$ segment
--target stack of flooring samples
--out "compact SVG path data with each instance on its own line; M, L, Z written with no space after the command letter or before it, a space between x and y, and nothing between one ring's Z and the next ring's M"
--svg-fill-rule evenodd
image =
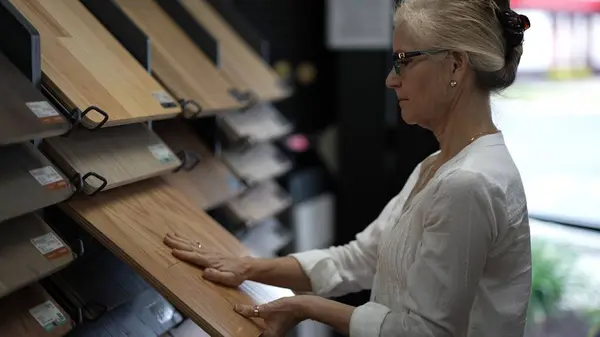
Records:
M64 311L60 305L53 300L41 286L35 284L0 299L0 337L60 337L65 335L72 329L73 325L71 319Z
M43 84L60 102L70 112L76 109L84 111L91 106L97 107L109 115L104 127L173 117L180 112L180 108L170 96L84 6L79 0L46 1L42 0L9 0L30 23L39 31L42 42L42 60ZM82 123L91 127L97 126L105 117L93 110L83 117Z
M151 68L156 77L176 95L178 99L193 100L199 104L202 111L194 111L204 117L215 112L243 107L241 103L230 92L234 87L224 79L220 72L203 52L154 0L113 0L127 15L151 40L152 52L152 61Z

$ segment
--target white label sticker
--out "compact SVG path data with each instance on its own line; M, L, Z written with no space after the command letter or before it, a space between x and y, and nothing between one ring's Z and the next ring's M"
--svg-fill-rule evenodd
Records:
M152 93L153 97L165 108L170 107L175 107L176 103L170 95L164 91L156 91Z
M47 234L31 239L32 244L39 250L42 255L45 255L59 249L64 247L63 243L62 243L54 233L47 233Z
M64 181L62 177L52 166L47 166L42 168L31 170L30 173L42 186L52 185L53 184L57 184Z
M163 144L156 144L148 147L154 157L162 163L169 163L175 160L175 157L167 146Z
M26 104L29 109L39 118L45 118L50 117L59 116L59 114L53 106L49 103L45 101L40 101L36 102L27 102Z
M30 313L36 320L46 331L50 331L59 326L64 324L67 319L54 304L52 301L47 301L29 310Z

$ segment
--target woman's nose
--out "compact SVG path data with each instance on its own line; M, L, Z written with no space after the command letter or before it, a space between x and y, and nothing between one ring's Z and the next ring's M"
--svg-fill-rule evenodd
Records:
M401 86L401 81L400 76L399 76L395 73L393 69L388 73L388 75L385 82L387 87L390 88L396 88L400 86Z

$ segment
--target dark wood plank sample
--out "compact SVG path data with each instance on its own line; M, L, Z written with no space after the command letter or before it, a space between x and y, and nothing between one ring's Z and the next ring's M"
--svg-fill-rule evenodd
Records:
M96 106L104 110L110 117L105 127L174 117L182 111L173 99L164 89L85 7L79 0L9 0L39 32L41 41L43 84L70 110L78 107L82 111L91 106ZM91 111L83 120L84 124L94 125L102 120L102 115Z
M0 337L59 337L64 336L73 328L73 322L60 305L54 301L50 295L38 284L35 284L0 299Z
M57 136L65 133L70 127L69 121L47 102L45 98L34 86L8 59L4 54L0 52L0 94L2 98L0 102L0 145L5 145L28 141L33 139Z
M73 259L72 251L56 233L38 216L34 212L0 223L0 297L33 283L59 270L69 264Z
M194 100L201 105L203 112L200 116L206 116L213 113L243 107L229 92L234 86L227 81L221 71L216 68L202 51L154 0L113 0L138 26L151 39L152 57L151 65L153 74L179 99Z
M246 147L226 149L222 151L221 157L226 164L240 177L250 184L261 182L270 179L275 178L284 174L292 168L292 164L285 154L274 145L270 143L260 143Z
M65 175L58 170L30 143L22 143L0 147L0 193L0 221L19 216L63 201L70 197L73 193L72 187Z
M288 97L292 92L282 86L282 81L276 72L267 64L221 16L213 7L204 0L179 0L207 31L217 39L220 47L221 69L227 74L228 78L242 90L247 90L257 95L259 99L264 101L279 100Z
M187 151L191 155L188 164L193 164L194 159L199 160L195 166L186 166L178 172L163 177L166 181L203 209L211 209L241 194L247 187L233 174L229 168L213 155L189 126L182 120L169 120L153 124L153 129L174 152ZM186 167L192 168L187 171ZM198 158L194 158L197 154Z
M239 221L243 222L248 226L252 226L283 211L291 205L291 197L275 181L267 180L250 188L242 195L226 203L226 209L234 215Z
M262 331L253 322L238 315L232 310L235 303L263 303L285 296L293 296L291 291L246 281L239 289L228 288L204 280L200 269L178 260L173 257L169 248L163 244L163 238L168 233L176 233L199 241L206 247L236 256L244 256L249 254L248 250L231 234L219 225L214 220L161 178L154 178L101 193L94 197L82 198L77 197L61 204L62 208L115 254L131 265L142 275L172 304L214 337L258 337Z
M45 139L40 148L46 153L70 176L76 173L83 175L89 172L94 172L105 178L108 183L104 190L113 188L155 176L168 173L176 168L181 164L178 158L164 143L161 139L144 124L131 124L92 131L81 129L75 130L67 137L56 137ZM86 187L90 193L100 186L102 182L92 177L86 180L90 186Z

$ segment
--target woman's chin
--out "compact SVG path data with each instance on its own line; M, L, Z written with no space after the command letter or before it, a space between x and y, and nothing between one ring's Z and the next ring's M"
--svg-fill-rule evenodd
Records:
M410 111L406 109L401 109L401 117L404 122L409 125L413 125L417 124L417 121L414 115L410 113Z

